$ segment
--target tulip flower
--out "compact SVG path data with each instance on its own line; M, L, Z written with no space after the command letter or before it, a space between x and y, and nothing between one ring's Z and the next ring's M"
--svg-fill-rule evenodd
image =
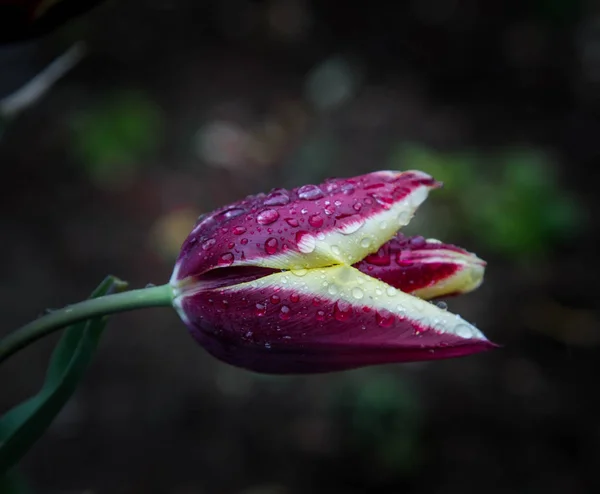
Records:
M16 464L47 428L74 391L92 357L109 314L151 307L173 306L200 345L220 360L252 371L276 374L331 372L385 363L418 361L463 356L495 347L476 327L427 299L467 293L481 284L486 263L464 249L421 237L406 237L397 231L408 223L431 189L441 186L431 177L419 171L377 172L349 179L331 179L320 185L307 185L288 191L280 188L250 197L201 217L184 243L169 283L126 291L126 283L109 275L86 300L45 314L0 339L0 363L38 339L60 329L68 328L54 351L41 392L0 417L0 477Z
M486 264L476 256L460 248L422 237L405 237L397 232L409 222L429 191L442 185L428 175L419 171L396 172L383 171L346 179L331 179L320 185L306 185L292 190L274 189L270 193L252 196L201 217L183 245L170 282L174 292L173 305L199 344L218 359L253 371L278 374L329 372L385 363L419 361L461 356L489 349L494 346L474 325L426 300L442 296L466 293L480 285Z

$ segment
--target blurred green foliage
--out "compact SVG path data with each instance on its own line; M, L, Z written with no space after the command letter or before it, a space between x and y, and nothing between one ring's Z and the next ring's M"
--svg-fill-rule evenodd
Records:
M364 379L351 380L341 388L335 398L340 416L338 421L344 429L343 449L348 452L368 452L371 461L369 467L378 471L381 476L393 476L399 474L408 474L414 470L419 461L419 447L422 418L420 403L418 397L405 380L396 375L370 369L359 372Z
M584 219L584 214L579 204L572 195L561 186L553 164L549 157L541 151L527 148L514 148L491 154L476 152L440 152L414 144L404 143L392 153L391 167L397 169L417 169L425 171L444 183L444 187L436 193L443 200L432 206L446 210L440 217L447 218L451 213L453 234L473 237L484 243L489 248L503 255L522 254L536 255L548 252L555 243L568 239L578 231ZM436 217L433 213L433 223Z
M78 160L83 166L90 179L100 187L117 188L129 184L145 161L154 158L161 141L162 120L161 113L155 104L142 94L130 90L112 94L73 121L73 146Z

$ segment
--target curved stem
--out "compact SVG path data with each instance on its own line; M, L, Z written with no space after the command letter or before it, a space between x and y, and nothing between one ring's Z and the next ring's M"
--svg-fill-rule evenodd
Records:
M171 285L167 284L162 286L151 287L113 294L91 299L56 310L25 325L0 340L0 363L19 350L42 337L71 324L95 317L142 308L165 306L172 306L173 292Z

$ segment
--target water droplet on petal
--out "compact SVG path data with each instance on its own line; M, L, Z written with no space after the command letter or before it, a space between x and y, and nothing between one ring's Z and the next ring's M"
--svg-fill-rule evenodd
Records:
M300 299L299 295L294 293L295 294L291 294L289 298L291 302L296 303L300 300Z
M446 302L442 301L438 301L436 304L438 308L440 308L442 310L447 310L448 306Z
M358 202L353 205L353 209L358 212L359 211L362 209L362 203Z
M372 243L371 239L367 237L364 237L360 242L361 247L366 249L371 247Z
M322 226L324 221L323 216L322 218L319 214L315 214L311 216L310 216L308 220L308 223L313 227L318 228Z
M229 266L233 263L234 259L234 255L232 253L228 252L221 255L218 261L218 265L222 267L226 267Z
M288 218L285 220L288 225L292 227L298 227L299 225L299 221L294 218Z
M377 311L376 314L376 321L379 326L384 328L388 328L392 326L394 322L395 318L395 317L392 313L385 311Z
M351 317L353 312L352 307L347 301L340 300L335 304L334 311L334 318L339 321L342 322L349 320Z
M261 317L265 315L266 313L266 306L262 304L258 304L258 302L255 307L255 314L257 317Z
M330 295L334 295L338 293L339 290L338 289L337 285L333 284L330 284L328 287L328 292Z
M333 254L337 256L339 256L341 252L340 248L336 245L332 245L330 248Z
M364 218L357 215L352 215L344 218L340 219L336 222L336 230L345 235L348 235L356 232L363 226L365 222Z
M283 305L280 310L279 317L284 320L286 320L290 318L291 316L291 311L289 307L285 305Z
M410 213L407 211L402 211L398 216L398 222L400 226L404 226L409 223L410 219Z
M362 289L358 287L356 287L352 289L352 296L356 299L362 299L364 295L364 293Z
M284 189L275 189L268 195L264 202L265 206L280 206L285 205L289 203L290 199L286 190Z
M458 336L462 338L472 338L474 335L472 328L468 325L464 323L461 323L456 326L454 330L454 333Z
M354 193L355 189L354 185L353 185L350 183L346 183L341 186L341 188L342 192L346 195L350 195Z
M265 252L270 255L277 253L278 249L278 242L276 238L272 237L265 242Z
M322 321L325 320L325 312L322 310L318 310L316 314L316 318L318 321Z
M276 210L272 209L267 209L259 213L256 220L259 224L263 225L267 225L273 223L279 218L279 214Z
M271 303L276 304L280 302L280 297L277 295L272 295L270 298Z
M311 253L315 250L316 246L316 240L314 236L305 231L301 231L296 234L296 241L299 252L306 254Z
M306 185L298 188L298 197L303 200L316 200L324 197L324 193L318 186L314 185Z
M397 291L394 287L390 286L386 289L386 292L389 297L390 295L390 297L395 295Z
M238 208L233 208L220 212L219 214L221 216L225 219L231 219L236 217L244 213L245 211L244 209Z
M248 239L246 238L243 238L243 240L242 238L240 242L242 245L246 245L248 243Z
M418 236L410 238L409 243L410 247L413 248L421 248L425 246L426 245L426 241L424 237L422 236Z
M245 227L241 226L235 226L232 231L234 234L235 235L241 235L245 233L247 231Z
M305 268L293 268L292 270L291 268L291 273L297 276L301 277L305 276L308 272L309 271Z
M214 239L209 239L202 244L202 248L203 250L207 250L211 248L216 242L216 240Z

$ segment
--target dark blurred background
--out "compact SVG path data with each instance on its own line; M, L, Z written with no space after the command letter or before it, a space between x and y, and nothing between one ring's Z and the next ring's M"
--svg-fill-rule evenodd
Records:
M574 494L600 492L600 404L597 379L600 374L597 244L600 143L600 3L589 0L434 0L347 2L328 0L109 0L42 38L0 47L0 98L7 98L75 44L80 57L53 85L15 112L5 104L0 142L2 177L0 232L2 334L52 308L83 299L107 273L118 275L137 287L167 281L179 247L198 215L251 193L384 169L423 169L447 184L432 194L407 230L462 245L489 261L486 282L476 293L448 301L449 308L474 323L503 348L468 358L420 364L394 365L322 376L273 378L256 375L217 362L196 346L175 314L167 310L148 310L114 317L80 390L20 468L39 493L257 494L454 493ZM54 336L22 352L0 368L0 412L38 390Z

